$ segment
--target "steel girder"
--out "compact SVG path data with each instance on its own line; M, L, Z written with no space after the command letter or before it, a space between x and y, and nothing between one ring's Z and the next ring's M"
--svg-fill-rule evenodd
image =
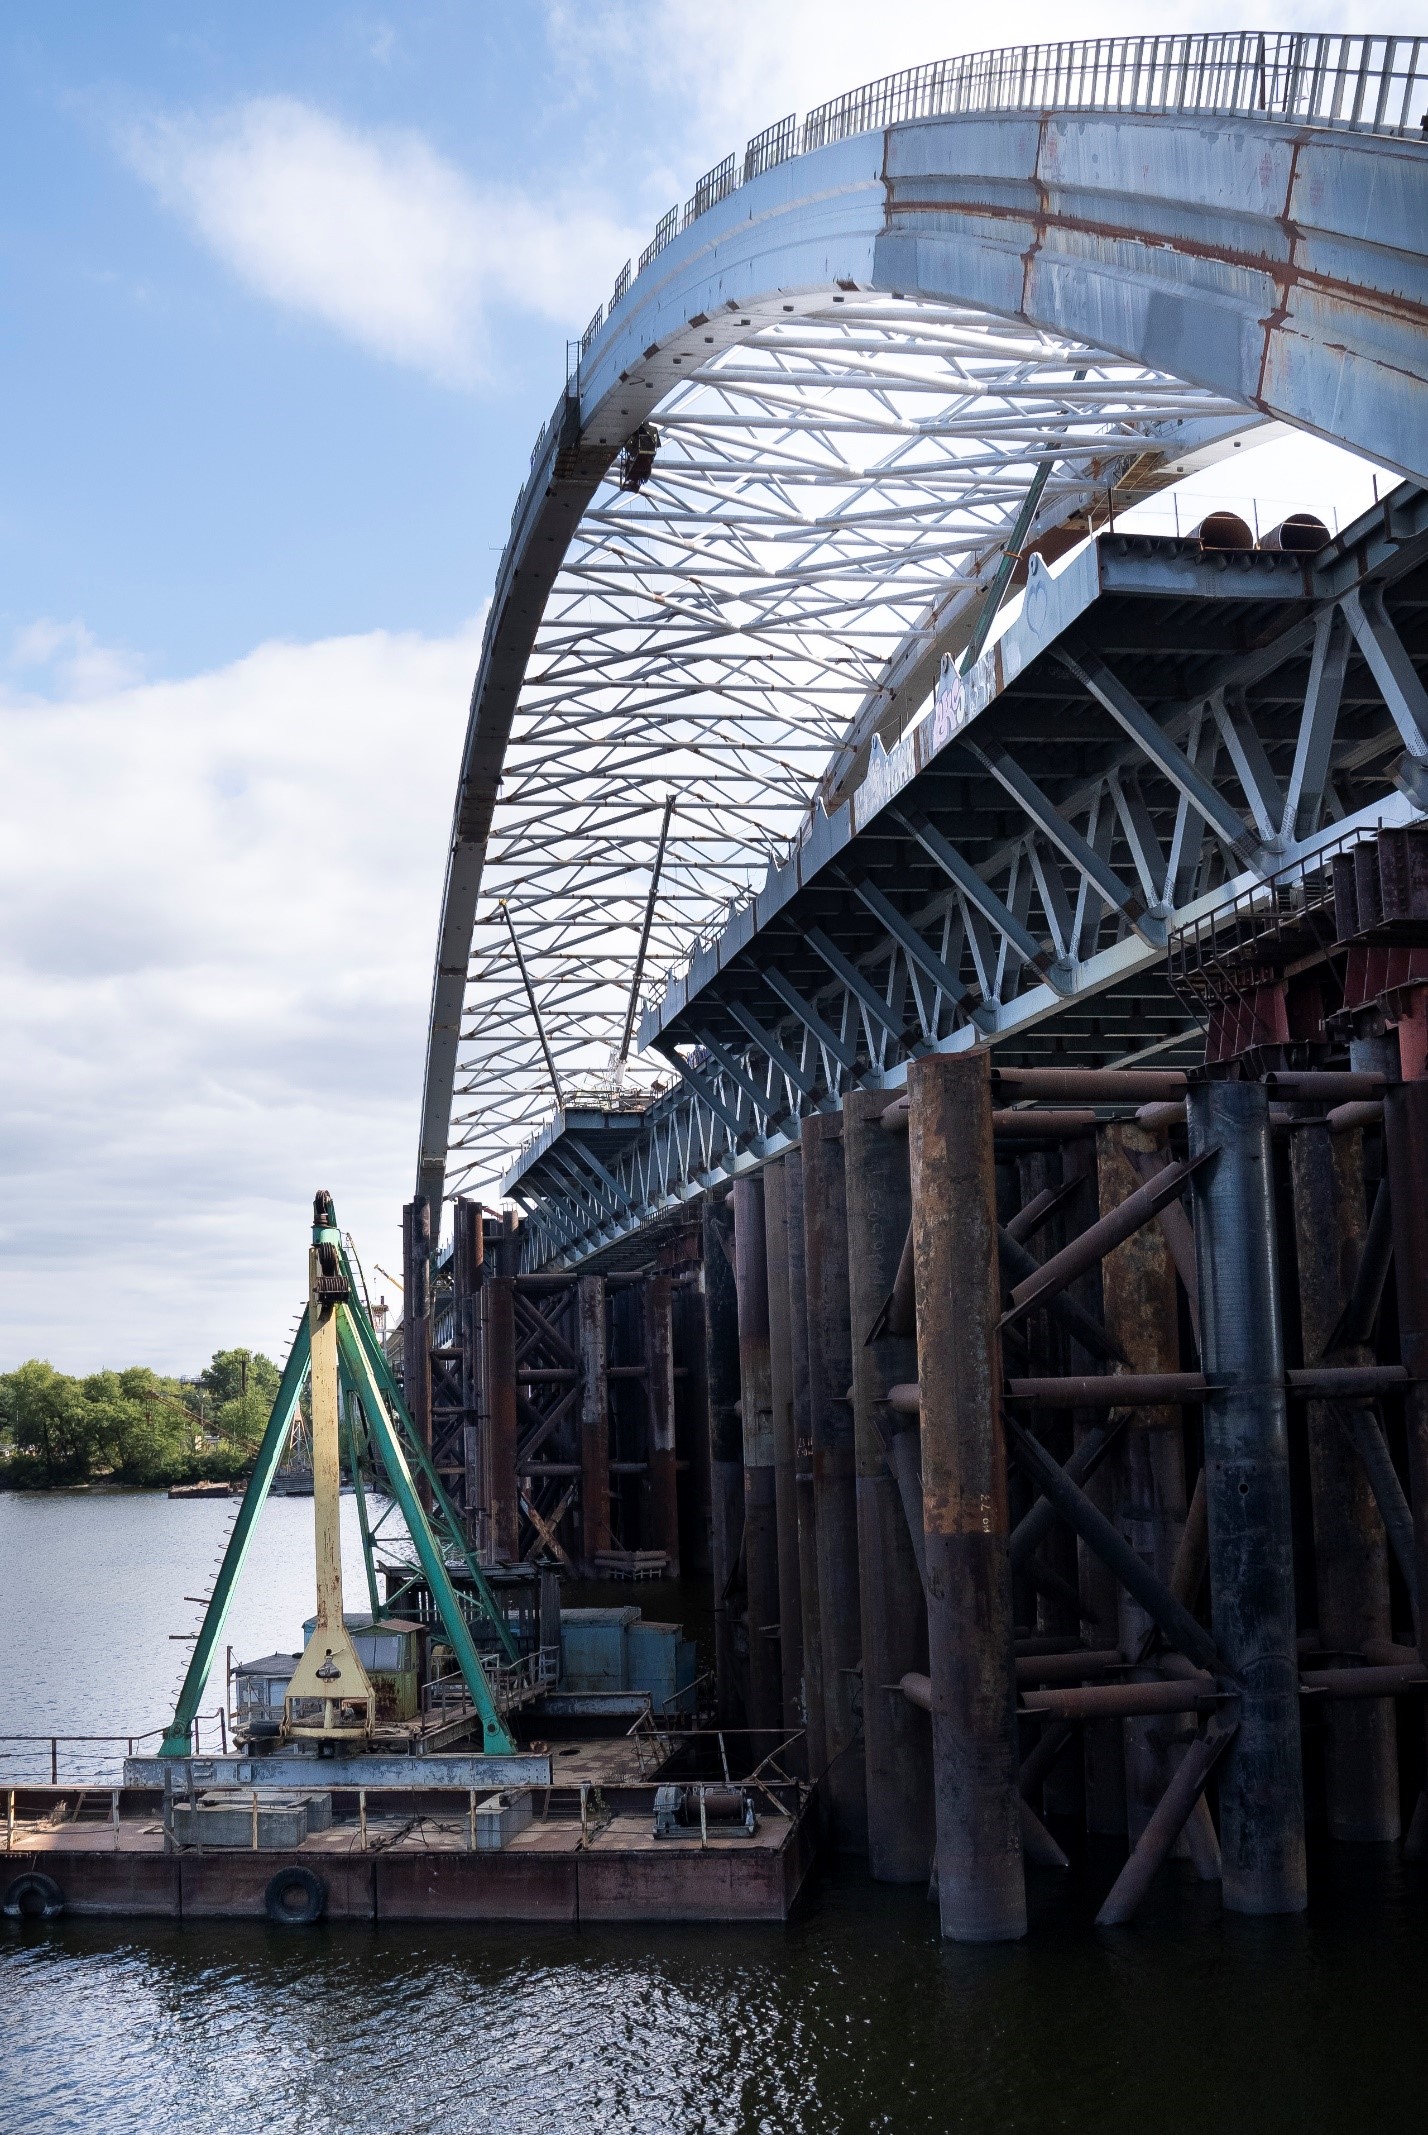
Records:
M458 790L433 991L418 1185L439 1200L448 1163L469 1186L491 1179L549 1105L540 1051L477 902L481 891L512 896L561 1073L589 1087L618 1036L666 786L678 805L650 947L653 969L714 932L803 819L813 789L836 796L918 711L944 651L964 642L1026 488L1048 458L1053 470L1030 541L1096 502L1108 481L1162 482L1250 420L1274 416L1343 441L1420 476L1428 368L1428 147L1415 140L1210 110L1126 114L1007 111L926 119L851 136L775 166L686 218L588 336L579 368L535 450L488 621ZM1135 788L1108 780L1088 848L1127 827L1143 871L1155 866ZM662 436L651 477L637 493L610 479L621 446L648 419ZM1042 855L1069 850L1050 816L1015 879L1013 901L1057 892ZM972 901L963 922L974 959L995 955L994 990L1020 954ZM1237 733L1232 706L1210 720L1232 755ZM1052 928L1085 929L1088 890ZM1188 796L1182 847L1206 819Z
M658 1098L609 1166L622 1195L595 1212L563 1191L548 1159L564 1126L559 1119L509 1176L533 1219L531 1256L568 1265L648 1251L648 1234L698 1195L794 1143L807 1111L837 1106L848 1087L898 1087L918 1053L993 1043L1007 1065L1194 1059L1202 1030L1167 982L1167 935L1294 884L1331 843L1428 813L1428 493L1407 486L1311 560L1264 554L1205 558L1190 541L1103 534L1054 577L1035 573L1021 613L965 679L950 672L927 715L873 763L846 803L820 820L716 941L697 951L646 1017L641 1039L682 1062L685 1086Z

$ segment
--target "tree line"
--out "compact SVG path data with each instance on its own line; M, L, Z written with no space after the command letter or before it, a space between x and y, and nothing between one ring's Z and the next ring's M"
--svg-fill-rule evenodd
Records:
M50 1489L103 1480L139 1487L164 1487L182 1481L232 1479L246 1473L268 1421L279 1382L279 1369L267 1356L241 1348L217 1352L196 1379L165 1377L141 1366L71 1377L42 1360L31 1360L0 1376L0 1487Z

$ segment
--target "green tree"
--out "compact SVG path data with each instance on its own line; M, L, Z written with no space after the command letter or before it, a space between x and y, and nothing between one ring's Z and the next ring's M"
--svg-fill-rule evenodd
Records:
M248 1449L255 1447L267 1425L280 1381L280 1370L266 1355L241 1348L216 1352L198 1382L204 1396L205 1423L228 1441Z
M8 1479L23 1486L52 1488L84 1481L91 1474L97 1450L95 1417L84 1400L79 1382L40 1360L30 1360L8 1374L0 1375L0 1430L12 1449Z
M117 1480L141 1486L154 1486L185 1478L193 1469L195 1423L174 1382L166 1382L149 1369L137 1367L118 1372L104 1371L90 1375L83 1383L83 1399L91 1417L94 1441L103 1447L108 1468Z
M98 1371L81 1380L61 1373L47 1362L32 1360L0 1378L0 1483L19 1488L57 1488L104 1476L138 1487L157 1487L198 1478L232 1479L245 1472L271 1413L280 1378L278 1368L263 1354L236 1349L217 1352L197 1383L164 1377L145 1367ZM202 1437L220 1441L201 1446Z

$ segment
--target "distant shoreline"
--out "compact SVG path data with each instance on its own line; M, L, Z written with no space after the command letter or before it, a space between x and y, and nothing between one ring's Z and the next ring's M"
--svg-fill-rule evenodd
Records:
M154 1496L197 1502L239 1498L246 1492L248 1477L219 1480L195 1490L188 1479L181 1478L174 1484L163 1482L131 1483L102 1479L80 1482L46 1484L16 1483L0 1474L0 1495L26 1499L87 1496L122 1497ZM269 1494L274 1497L311 1498L312 1490L310 1478L297 1483L276 1481ZM353 1485L344 1479L339 1493L345 1497L355 1494Z
M0 1475L0 1494L22 1498L64 1496L136 1496L143 1495L166 1496L170 1487L167 1483L130 1483L102 1480L68 1483L43 1484L13 1481Z
M172 1496L176 1486L183 1497L208 1495L216 1499L226 1495L241 1495L246 1488L247 1478L215 1479L221 1486L193 1492L184 1487L192 1478L177 1477L171 1482L162 1480L136 1483L105 1479L49 1484L14 1481L0 1474L0 1495L12 1495L18 1498L93 1496ZM279 1489L274 1495L300 1494Z

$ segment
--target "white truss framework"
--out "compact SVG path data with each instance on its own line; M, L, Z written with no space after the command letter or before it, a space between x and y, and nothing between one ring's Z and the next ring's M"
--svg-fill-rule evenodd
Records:
M554 1105L550 1079L499 905L506 899L565 1093L608 1106L657 1082L651 1060L616 1065L666 796L676 801L643 975L647 995L725 923L795 836L830 761L867 736L889 702L888 677L943 646L962 644L1038 467L1051 468L1028 539L1102 507L1110 487L1156 487L1174 460L1253 419L1238 405L1017 323L932 303L852 296L825 310L755 327L746 341L696 367L655 412L660 441L651 475L638 493L620 489L616 468L590 505L550 595L522 689L487 851L471 949L447 1189L487 1195Z

